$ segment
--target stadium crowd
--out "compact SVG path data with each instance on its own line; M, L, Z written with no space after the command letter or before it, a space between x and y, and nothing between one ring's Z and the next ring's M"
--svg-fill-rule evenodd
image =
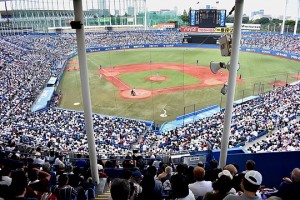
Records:
M114 176L110 176L105 173L104 169L111 169L113 160L99 160L98 169L100 181L107 185L110 190L112 200L152 200L173 199L196 200L202 199L206 200L239 199L251 199L255 200L266 199L289 200L299 195L300 172L300 168L294 168L291 172L291 177L284 177L282 182L277 182L278 189L275 190L265 189L263 185L263 177L261 173L256 170L256 163L252 160L247 161L244 168L233 163L228 164L222 168L218 168L218 162L212 158L207 167L203 162L199 161L195 166L189 166L185 164L169 162L164 162L157 157L143 162L138 162L138 156L134 156L127 155L122 164L115 163L119 168L120 173L118 177ZM77 200L95 199L97 190L92 180L89 162L81 158L82 154L77 154L77 160L72 162L64 155L56 153L50 154L50 156L44 156L40 148L36 148L29 154L14 154L7 152L1 151L0 178L0 198L7 200L21 199L26 200L54 199L63 200Z
M250 142L260 134L263 134L273 130L277 127L285 125L293 119L300 115L298 99L299 99L299 84L294 86L280 87L267 93L261 95L260 98L240 104L234 106L231 133L229 140L229 147L232 148L237 146L241 143ZM160 138L160 149L157 149L158 153L169 153L175 151L200 151L209 149L220 149L224 120L224 112L220 112L211 117L200 120L175 129L162 134ZM292 124L291 127L285 127L284 135L277 136L285 140L285 145L291 145L289 150L300 150L299 139L299 128L296 124ZM288 149L278 147L278 148L270 148L269 151L277 150L283 151ZM292 141L287 141L289 137ZM258 149L257 145L255 144L256 149ZM266 144L260 144L264 146Z
M181 43L183 36L181 33L172 31L122 31L118 32L96 33L86 33L87 48L107 47L122 46L130 45L153 44L176 44Z
M241 42L241 46L244 47L251 48L255 48L265 50L270 50L282 52L287 53L300 54L300 36L298 35L285 35L277 34L257 33L245 33L242 35Z
M53 146L58 149L66 151L86 152L87 146L85 131L83 124L83 114L79 112L58 109L54 107L42 112L34 113L29 112L31 107L50 76L56 76L61 72L57 65L76 49L75 38L73 34L47 35L14 35L1 38L1 100L1 137L3 141L11 141L36 146ZM139 148L145 152L150 150L154 153L172 153L182 151L199 151L209 149L219 149L222 132L224 113L220 112L212 117L197 121L180 128L168 131L160 136L149 130L144 123L134 120L94 115L96 144L101 155L110 154L114 149L119 154L126 154L133 143L140 143ZM234 116L229 147L234 147L255 137L262 132L266 132L275 128L284 120L293 118L299 111L297 105L293 103L299 96L299 86L288 86L290 87L279 88L257 99L234 107ZM179 43L182 36L176 32L169 31L157 32L150 32L134 31L127 32L88 33L86 37L88 47L97 47L121 45L164 43ZM295 140L293 149L299 149L297 137ZM255 33L252 37L260 37L260 33ZM257 144L250 150L258 149ZM291 130L298 131L297 127Z
M71 34L51 35L20 35L0 37L0 138L1 158L8 158L14 160L13 164L1 163L1 191L10 191L0 193L10 199L19 199L23 196L41 199L41 194L50 191L61 199L69 199L61 196L67 191L71 198L83 199L87 197L89 188L93 188L87 163L83 160L75 164L73 170L68 157L77 157L81 160L79 155L86 155L88 149L85 131L83 113L76 111L65 110L56 108L52 105L47 109L40 112L31 113L31 108L43 88L51 76L57 76L63 72L58 64L76 50L75 36ZM155 155L185 151L199 151L209 149L219 149L225 113L221 112L211 117L203 119L179 128L158 135L150 130L145 123L137 120L105 116L93 114L95 133L96 148L100 159L113 159L117 155L128 155L133 144L138 144L141 151L148 153L150 159ZM289 122L299 115L300 84L283 87L279 87L272 91L262 94L259 98L234 107L233 119L229 147L234 147L242 143L251 141L262 133L272 132L265 139L256 143L247 150L251 152L280 151L292 151L300 149L299 137L300 129L299 122ZM125 177L128 181L121 179L111 184L112 199L120 199L113 196L119 193L120 187L116 187L117 192L113 189L115 185L128 185L129 181L142 188L140 192L144 200L158 194L158 199L162 199L163 183L168 180L173 190L172 197L179 199L195 199L200 196L206 199L213 199L214 193L204 195L214 190L223 192L222 197L226 196L232 188L234 195L243 189L232 187L219 188L224 185L229 185L215 181L219 175L218 181L230 182L236 174L229 175L226 171L219 169L205 171L202 165L192 170L182 165L175 167L170 163L164 163L172 167L176 174L171 176L170 172L162 172L168 167L162 166L153 168L150 161L147 171L142 179L141 172L137 169ZM99 47L121 45L150 44L164 43L169 44L180 43L182 36L176 32L136 32L98 33L90 33L86 35L87 47ZM288 52L299 53L299 38L286 36L275 35L264 38L258 33L242 41L242 45L258 48L266 48ZM205 192L196 196L192 184L205 184ZM261 176L255 171L253 176L257 178L255 186L251 190L253 196L261 183ZM118 162L99 163L99 171L105 177L101 170L108 166L119 166ZM290 182L299 182L299 169L295 169ZM52 173L48 166L56 166L56 174ZM229 196L225 199L237 199L238 196ZM29 188L25 175L29 177L30 181ZM127 166L136 166L132 160ZM249 181L247 177L238 179L245 181ZM54 182L49 183L55 174ZM213 173L215 178L207 176ZM63 193L60 188L67 188ZM254 36L261 40L253 40ZM281 45L275 45L279 40ZM230 178L220 178L224 175ZM156 175L161 178L156 180ZM43 171L38 168L44 167Z

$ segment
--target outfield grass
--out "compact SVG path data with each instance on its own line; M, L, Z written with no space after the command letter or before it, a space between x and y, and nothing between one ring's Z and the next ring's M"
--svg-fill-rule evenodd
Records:
M210 61L219 61L228 62L230 58L220 56L219 49L204 49L163 48L159 49L150 49L128 50L92 53L87 54L89 73L92 107L94 113L99 113L124 117L149 120L155 120L159 123L172 120L178 116L186 113L212 105L219 104L225 108L226 96L220 95L220 86L191 90L186 90L158 95L148 99L138 100L132 100L124 99L119 96L119 90L111 83L99 75L97 71L100 65L103 68L129 64L162 63L196 64L199 59L199 65L205 66L209 66ZM297 81L290 76L297 74L300 70L300 63L296 61L284 59L279 57L270 56L245 52L241 52L239 61L241 68L237 73L242 75L244 82L237 84L236 89L235 99L239 99L264 91L270 90L273 86L266 84L275 80L278 80L290 82ZM63 96L59 107L78 110L83 110L82 103L81 89L79 71L65 72L59 88L62 90ZM182 85L190 84L187 77L183 78L176 78L177 84ZM147 81L143 79L136 83L129 83L136 88L140 88ZM168 118L161 118L162 108L166 106ZM137 79L129 76L135 76L136 72L128 76L129 81ZM156 70L149 69L149 72L155 73ZM72 105L77 102L81 104L78 106ZM175 73L180 76L179 71Z
M163 69L159 70L148 71L136 72L126 73L119 75L120 79L132 88L137 87L142 89L153 90L162 89L180 86L185 85L190 85L199 83L199 79L189 75L181 72L177 70L166 69ZM147 78L151 76L166 76L167 80L160 82L147 81Z

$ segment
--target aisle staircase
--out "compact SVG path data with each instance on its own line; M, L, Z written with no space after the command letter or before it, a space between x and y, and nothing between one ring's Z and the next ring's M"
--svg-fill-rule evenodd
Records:
M96 200L109 200L110 196L110 191L109 190L107 191L106 192L102 194L97 196L95 199Z

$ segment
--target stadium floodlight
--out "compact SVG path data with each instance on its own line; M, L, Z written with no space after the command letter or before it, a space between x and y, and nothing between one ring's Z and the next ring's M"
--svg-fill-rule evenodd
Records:
M220 92L222 93L220 94L226 95L228 90L228 83L227 82L225 83L224 84Z
M222 56L229 56L231 55L231 51L232 41L231 34L227 33L229 34L224 35L220 37L219 42L221 53Z
M71 21L70 24L72 29L81 29L81 28L83 24L82 25L81 21Z
M210 64L210 68L212 72L212 73L216 74L219 70L223 68L224 69L228 69L229 71L230 67L230 63L229 61L226 65L225 62L217 62L211 61ZM237 70L241 69L240 68L240 65L238 62Z

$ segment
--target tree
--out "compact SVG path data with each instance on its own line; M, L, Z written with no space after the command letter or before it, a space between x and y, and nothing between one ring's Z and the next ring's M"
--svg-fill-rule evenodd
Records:
M257 20L251 20L251 23L254 24L260 24L260 19L255 19Z
M285 25L295 26L295 21L293 20L286 20L285 23Z
M271 19L272 23L277 24L282 23L282 20L276 19L272 19L272 21Z
M259 24L268 24L270 21L271 20L267 17L263 17L259 19Z
M243 16L242 21L242 23L246 24L249 23L249 17L247 16Z
M226 23L234 23L234 17L227 17L226 19Z
M184 10L182 16L181 14L180 18L184 23L189 24L190 23L190 19L188 14L187 14L186 10Z

